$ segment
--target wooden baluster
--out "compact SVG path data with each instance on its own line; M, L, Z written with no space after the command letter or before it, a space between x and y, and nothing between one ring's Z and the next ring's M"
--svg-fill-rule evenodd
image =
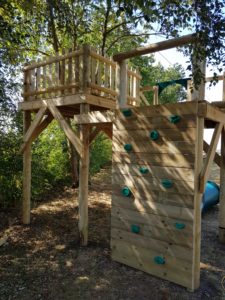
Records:
M80 82L80 55L76 56L75 57L75 83L79 85L75 88L75 92L79 92L81 87Z
M60 84L63 88L65 86L65 60L64 58L61 62L60 69ZM61 90L61 95L64 95L65 91L64 89ZM65 54L65 50L63 48L62 53L63 56Z
M71 56L68 60L68 75L67 84L70 85L71 85L73 81L73 77L72 64L72 58ZM73 93L73 89L71 88L68 89L69 94ZM73 52L72 51L71 47L69 50L69 53Z
M41 84L40 80L41 76L41 69L39 66L36 70L36 91L38 92L41 88ZM37 95L36 98L37 99L42 98L42 96Z
M47 79L46 65L44 65L42 71L43 69L43 75L42 79L43 83L42 85L44 90L48 89L47 88L47 81L46 83ZM47 96L46 92L44 95L43 93L43 98L46 98Z

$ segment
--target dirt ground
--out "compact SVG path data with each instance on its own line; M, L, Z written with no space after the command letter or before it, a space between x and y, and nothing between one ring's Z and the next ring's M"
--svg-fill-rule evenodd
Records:
M218 207L214 207L203 216L202 227L201 286L195 293L188 292L185 288L157 278L110 260L110 214L111 192L111 168L107 167L94 177L90 188L89 223L89 246L85 248L80 247L78 241L78 215L77 190L66 188L62 190L54 191L50 198L44 199L32 210L32 224L26 227L21 224L16 212L0 212L0 237L7 233L8 241L0 247L0 300L20 299L24 300L49 299L105 299L109 300L124 299L183 299L225 299L225 291L222 287L221 281L225 273L225 246L218 243ZM218 181L218 170L214 167L210 178Z

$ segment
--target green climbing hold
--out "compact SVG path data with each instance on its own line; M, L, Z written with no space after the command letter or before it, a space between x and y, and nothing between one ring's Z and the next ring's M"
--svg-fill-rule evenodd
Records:
M139 168L140 173L145 174L147 174L149 171L147 167L142 166L142 167Z
M185 224L184 223L180 223L176 222L175 224L175 228L181 230L185 228Z
M162 178L161 183L165 188L171 188L173 186L173 182L171 180L167 179L163 179Z
M123 115L126 117L130 117L132 115L132 111L129 109L126 109L122 110Z
M131 226L131 230L132 232L137 234L140 233L140 226L132 224Z
M131 196L131 192L129 188L128 187L124 187L122 190L122 194L127 197L130 197Z
M154 261L156 264L160 264L161 265L165 264L165 261L164 257L160 256L156 256L155 258L154 256Z
M125 143L124 148L127 152L130 152L132 149L132 145L130 144L126 144Z
M181 119L180 116L176 115L171 115L169 118L170 122L174 124L178 123L180 120Z
M159 134L157 130L152 130L150 133L150 138L153 140L157 140L159 138Z

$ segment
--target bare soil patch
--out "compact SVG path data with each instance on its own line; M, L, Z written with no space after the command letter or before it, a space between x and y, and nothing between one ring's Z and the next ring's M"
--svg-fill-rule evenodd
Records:
M111 196L111 168L107 167L94 177L90 186L89 209L89 246L85 248L79 247L78 236L78 215L77 190L67 188L63 190L55 191L32 210L32 224L28 226L22 226L16 212L0 212L0 237L7 233L8 241L0 247L0 300L19 299L23 300L50 299L113 299L180 299L225 299L225 293L220 282L225 274L225 246L220 244L218 240L218 207L214 207L203 216L202 225L201 287L194 293L188 292L185 288L157 278L110 260L110 218ZM218 181L218 169L214 166L210 178Z

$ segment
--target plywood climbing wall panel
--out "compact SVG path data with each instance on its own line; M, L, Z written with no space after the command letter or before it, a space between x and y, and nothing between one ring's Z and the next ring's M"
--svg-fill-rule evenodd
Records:
M176 104L160 105L149 107L142 107L118 111L113 127L113 182L111 224L111 238L112 258L117 261L146 272L192 289L196 287L194 283L195 262L196 242L196 231L194 227L197 226L194 201L195 189L195 179L197 119L197 103L190 102Z

